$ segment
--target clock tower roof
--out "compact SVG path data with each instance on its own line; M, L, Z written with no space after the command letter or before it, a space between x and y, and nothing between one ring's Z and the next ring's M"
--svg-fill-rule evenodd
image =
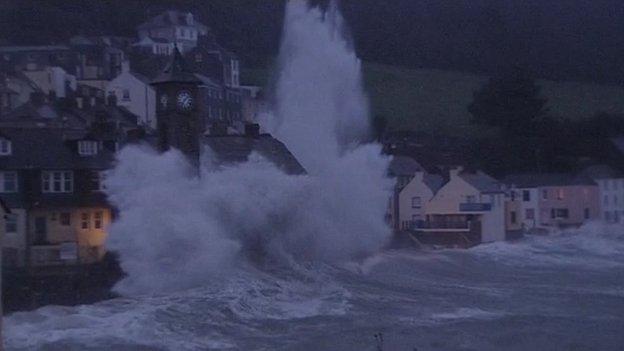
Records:
M180 83L201 84L202 82L192 71L186 63L182 55L176 45L172 61L167 66L151 83L153 85L165 83Z

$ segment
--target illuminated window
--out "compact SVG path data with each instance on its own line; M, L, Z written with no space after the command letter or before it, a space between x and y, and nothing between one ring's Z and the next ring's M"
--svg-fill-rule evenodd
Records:
M85 212L84 211L81 215L81 228L84 229L89 229L90 224L89 221L90 217L89 213Z
M557 189L557 199L559 200L563 200L564 198L564 189Z
M94 228L97 229L102 229L103 219L103 212L99 211L94 213Z

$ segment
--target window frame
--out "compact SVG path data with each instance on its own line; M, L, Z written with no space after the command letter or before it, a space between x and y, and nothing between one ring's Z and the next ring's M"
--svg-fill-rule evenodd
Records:
M0 171L0 193L17 193L19 188L18 175L16 171ZM13 184L14 186L12 190L7 190L7 175L9 175L13 176Z
M42 185L42 193L73 193L74 187L74 176L73 171L67 170L60 170L56 171L43 171L41 175Z
M12 141L6 138L0 137L0 156L8 156L12 155Z
M97 155L98 151L98 143L97 141L89 140L81 140L79 141L78 142L78 151L79 155L84 156L90 156Z

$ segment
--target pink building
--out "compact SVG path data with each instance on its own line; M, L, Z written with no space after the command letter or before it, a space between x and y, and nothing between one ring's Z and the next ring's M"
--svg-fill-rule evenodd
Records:
M517 225L528 231L557 227L570 227L579 226L588 221L600 219L599 187L592 179L584 175L562 174L522 174L507 176L504 181L509 188L513 198L517 199L519 206L510 206L507 213L508 225Z

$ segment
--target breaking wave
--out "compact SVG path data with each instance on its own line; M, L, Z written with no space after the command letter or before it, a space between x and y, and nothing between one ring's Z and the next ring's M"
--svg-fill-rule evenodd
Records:
M338 262L365 256L378 251L389 239L390 231L384 219L392 181L385 176L389 159L382 155L380 145L361 143L368 137L369 123L368 107L363 89L359 61L344 35L343 21L334 4L327 12L308 7L304 0L287 2L286 16L274 113L265 116L267 128L287 145L309 173L302 176L286 175L260 156L253 153L245 163L214 169L206 167L197 178L180 153L174 150L161 155L146 148L128 147L121 151L116 167L107 178L107 191L110 201L119 209L120 215L110 229L109 248L119 253L123 270L129 275L116 288L124 294L162 292L185 289L206 284L219 276L222 280L244 261L264 265L309 262ZM208 165L212 163L208 152L203 164Z

